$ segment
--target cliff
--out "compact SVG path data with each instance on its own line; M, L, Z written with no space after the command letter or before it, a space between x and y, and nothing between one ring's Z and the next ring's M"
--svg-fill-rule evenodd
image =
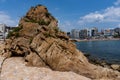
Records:
M84 76L88 77L92 79L116 79L120 76L119 72L115 72L115 71L97 66L90 64L85 56L78 50L76 48L75 44L71 42L64 32L60 31L58 27L58 21L50 14L45 6L39 5L35 7L32 7L20 21L19 24L19 26L11 32L9 33L8 38L10 39L6 40L5 45L4 51L2 54L2 55L5 59L3 61L2 66L5 66L6 64L6 60L12 58L17 57L19 58L20 56L23 61L21 62L25 62L26 66L31 67L39 67L37 68L43 67L51 69L55 71L71 71ZM3 68L1 74L2 74L2 76L5 71ZM4 80L6 79L1 78ZM16 58L15 62L17 60ZM13 60L12 60L13 62L15 61Z

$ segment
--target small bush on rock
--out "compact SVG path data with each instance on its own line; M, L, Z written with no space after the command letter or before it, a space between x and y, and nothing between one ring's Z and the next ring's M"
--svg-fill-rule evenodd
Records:
M8 33L7 38L9 38L13 36L18 37L19 37L19 32L22 28L22 26L18 27L17 27L13 29L13 30Z

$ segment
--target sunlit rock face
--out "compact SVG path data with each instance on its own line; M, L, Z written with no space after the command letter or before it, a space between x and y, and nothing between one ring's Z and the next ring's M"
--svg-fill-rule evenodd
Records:
M58 27L58 21L50 14L45 6L39 5L35 7L31 7L31 8L23 18L22 17L19 23L19 26L10 33L8 37L9 39L6 40L5 44L4 53L2 53L2 56L6 57L7 59L13 57L21 57L22 61L26 63L27 68L32 67L44 67L49 68L56 71L71 71L84 76L94 79L106 78L107 79L113 79L117 77L118 77L118 73L113 72L115 71L105 69L101 67L98 67L89 63L87 59L83 54L83 53L76 49L76 48L75 44L71 42L65 32L62 32ZM34 72L30 73L32 74L33 73L34 75Z

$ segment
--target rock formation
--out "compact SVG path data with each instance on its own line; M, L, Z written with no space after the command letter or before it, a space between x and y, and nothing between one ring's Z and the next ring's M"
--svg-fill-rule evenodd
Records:
M81 76L72 72L65 72L53 71L47 68L41 68L33 67L29 67L25 66L25 63L23 58L21 57L13 57L15 58L10 58L6 59L2 67L2 71L0 80L92 80L83 76Z
M76 48L75 44L71 42L64 32L61 31L57 26L58 21L50 14L45 6L43 6L39 5L35 7L31 7L31 8L23 18L22 17L19 23L19 26L11 32L10 32L8 36L9 38L10 39L6 40L4 51L4 53L2 53L3 56L9 59L11 57L22 57L22 59L26 62L26 66L37 67L44 67L49 68L56 71L71 71L84 76L88 77L92 79L103 79L101 78L110 79L116 79L120 76L119 73L115 72L115 71L100 67L90 64L85 56L78 50Z

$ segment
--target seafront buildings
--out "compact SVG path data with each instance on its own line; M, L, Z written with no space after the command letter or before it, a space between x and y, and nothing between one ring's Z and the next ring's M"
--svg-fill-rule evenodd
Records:
M105 29L100 30L99 31L97 27L92 27L94 28L88 28L79 30L77 29L72 29L70 33L69 32L69 36L73 39L97 39L101 38L99 39L104 38L112 38L116 36L116 37L120 37L120 28L111 29L113 28L106 29L104 30Z
M72 38L74 38L79 39L80 35L79 37L79 30L75 29L72 29L71 33L73 34L71 34Z
M5 36L5 29L6 25L4 24L0 24L0 39L3 39Z
M75 39L97 39L112 38L120 38L120 28L111 28L98 30L98 28L96 27L92 27L94 28L87 28L78 30L80 29L72 29L70 33L69 31L67 34L70 38ZM9 32L13 30L15 27L8 26L5 24L0 24L0 41L2 39L6 39L7 36Z
M7 26L6 24L0 24L0 40L5 39L7 36L9 32L10 31L14 28L16 27Z

